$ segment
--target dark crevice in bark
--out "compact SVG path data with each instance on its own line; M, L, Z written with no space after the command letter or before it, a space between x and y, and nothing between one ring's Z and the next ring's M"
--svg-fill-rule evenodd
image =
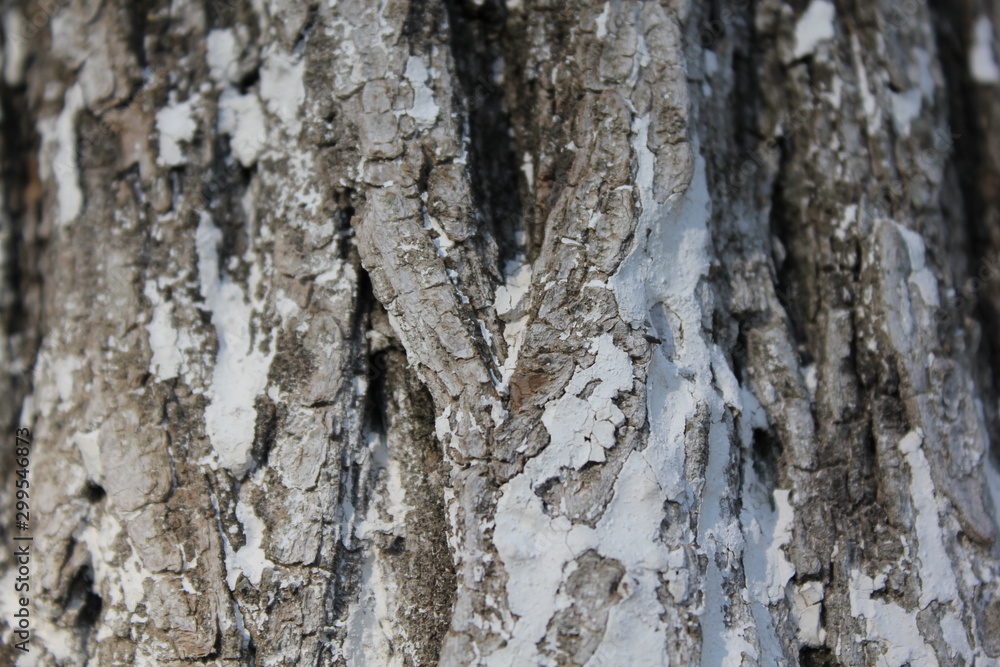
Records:
M145 68L148 64L144 43L147 32L147 14L155 10L155 3L141 0L124 3L124 11L128 13L128 21L127 26L129 30L128 39L131 52L136 56L140 68Z
M431 394L407 365L406 356L401 347L387 351L386 365L388 417L396 435L390 443L390 454L399 464L403 472L408 504L422 509L405 514L406 539L400 542L398 537L387 545L383 556L400 583L399 593L403 601L403 620L415 645L414 664L436 664L450 621L457 588L453 559L447 539L447 521L442 490L445 474L445 465L434 430L435 413Z
M836 657L833 651L828 648L803 647L799 653L799 661L800 667L841 667L841 663Z
M787 252L798 242L799 226L787 206L787 199L785 193L785 182L790 166L790 154L786 147L784 139L779 139L777 143L780 154L778 169L771 195L769 230L776 241L782 245L785 251L781 262L775 261L774 289L776 295L784 310L785 318L794 341L800 349L808 349L807 337L805 324L808 320L805 298L800 292L808 282L794 252Z
M78 636L83 646L87 646L92 635L101 619L101 614L103 603L101 596L94 589L94 577L92 567L88 564L79 569L74 575L68 589L67 596L63 603L64 612Z
M335 210L333 214L336 226L335 233L338 255L341 260L347 260L352 252L357 252L354 240L354 229L352 224L356 211L354 204L357 193L352 189L338 190L336 194ZM363 279L371 283L368 274L362 269Z
M387 434L388 422L388 405L387 386L388 358L389 350L383 349L373 350L369 348L367 352L367 362L365 370L368 376L368 389L364 408L365 412L364 416L365 432L378 434L380 438L385 439ZM371 309L381 309L382 305L377 301L371 291L371 285L366 272L362 269L359 273L359 293L367 293L366 301Z
M325 621L328 626L339 620L346 618L349 606L357 597L362 577L363 549L356 545L352 548L347 548L341 535L341 540L336 544L325 601ZM341 472L341 493L336 506L344 507L346 502L358 502L357 485L359 481L359 465L346 463ZM365 508L354 505L356 513L362 513Z
M383 305L375 298L368 273L359 267L359 310L364 309L365 372L368 376L369 386L365 411L365 432L376 434L386 446L388 459L398 465L407 505L420 510L405 510L405 516L393 516L394 520L405 527L403 535L384 535L373 540L367 548L375 551L390 577L395 578L401 613L399 620L413 652L413 664L436 664L449 624L457 586L452 556L447 539L447 521L442 490L446 473L444 460L435 432L435 411L432 397L408 362L405 350L396 338ZM378 485L386 484L389 471L373 464L369 495L374 493ZM404 510L395 506L395 513Z
M552 208L564 191L573 160L572 151L563 150L572 132L570 123L554 123L555 115L567 120L576 112L569 110L574 102L578 102L585 94L575 77L566 78L558 89L553 89L544 73L553 65L529 45L538 41L546 42L551 53L568 53L577 27L578 15L572 7L542 3L529 3L529 9L508 13L501 39L503 105L509 117L511 154L509 164L514 191L522 196L516 232L520 232L524 253L531 263L541 254L546 232L545 226ZM545 26L536 32L532 27Z
M979 269L1000 251L1000 228L996 208L1000 203L998 176L988 157L989 138L985 125L986 110L993 101L973 81L967 64L975 9L969 3L933 0L929 3L935 18L932 22L947 89L949 124L955 141L951 158L961 192L964 220L951 221L967 230L968 247L963 249L969 258L969 275L955 277L960 294L968 294L963 288L967 280L976 277ZM984 330L979 349L973 351L981 362L976 365L976 379L987 420L994 458L1000 459L1000 414L997 409L998 387L1000 380L1000 338L991 334L1000 330L1000 292L995 285L985 285L976 294L970 315L979 320ZM961 327L961 312L958 321Z
M251 452L251 475L259 469L269 467L269 456L279 432L281 419L275 403L265 394L258 397L255 402L256 418L254 440Z
M437 3L431 3L426 0L412 0L408 4L407 17L401 31L405 35L414 36L427 35L435 32L438 24L439 14L442 6Z
M497 78L502 68L502 41L506 18L506 10L501 2L491 0L477 7L459 0L449 0L445 3L449 14L450 43L467 115L470 149L469 169L479 226L494 237L499 251L499 270L502 275L505 262L513 259L521 248L516 235L522 228L520 199L518 193L518 167L509 119L500 82Z
M776 488L780 473L780 469L782 460L783 448L779 438L768 429L753 429L753 436L751 448L753 469L761 483L769 492Z
M192 198L195 212L203 211L210 214L212 221L222 233L222 241L218 246L219 268L246 286L249 270L242 259L250 243L249 234L255 234L257 230L248 230L243 206L241 201L257 168L255 164L249 168L244 167L230 151L230 142L223 134L214 139L215 157L207 172L194 174L187 187L197 187L197 194ZM229 261L232 256L240 259L235 269L230 269Z
M0 212L0 252L2 256L0 282L0 331L8 363L0 376L0 426L4 433L13 434L22 411L24 400L32 385L32 377L41 338L43 313L40 301L43 273L39 267L44 244L38 237L33 222L40 213L41 187L38 171L38 143L29 109L28 97L24 86L11 87L0 76L0 185L4 210ZM15 447L3 447L0 456L0 482L5 489L14 487L10 479L14 472ZM0 520L0 540L10 544L10 527L7 520ZM4 34L4 41L21 37Z
M37 141L31 121L24 87L12 88L0 82L0 175L8 227L3 251L5 256L1 307L3 330L8 337L6 344L10 344L9 337L16 334L28 334L40 324L31 314L25 298L30 288L37 287L41 280L41 274L33 269L37 264L39 249L31 246L24 230L28 220L40 213L40 186L37 164Z

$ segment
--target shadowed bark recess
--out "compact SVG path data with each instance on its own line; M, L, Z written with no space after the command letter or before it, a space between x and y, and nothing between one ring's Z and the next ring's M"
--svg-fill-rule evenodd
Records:
M0 329L0 421L10 445L0 452L0 665L100 665L988 665L1000 660L1000 422L996 379L1000 364L1000 16L992 3L791 1L684 2L508 0L259 2L11 2L0 5ZM17 636L16 535L31 534L30 639ZM13 430L31 429L29 486L19 487ZM27 531L14 520L17 500L31 504Z

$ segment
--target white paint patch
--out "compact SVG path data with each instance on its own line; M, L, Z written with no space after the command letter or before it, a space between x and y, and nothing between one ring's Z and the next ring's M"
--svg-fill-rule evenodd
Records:
M154 575L143 566L134 545L130 556L123 562L118 561L118 551L114 548L122 532L122 526L116 518L110 514L104 514L98 523L89 522L77 536L79 541L85 545L89 553L94 572L94 586L104 597L105 619L106 625L114 626L133 614L140 603L147 600L144 588L144 583Z
M647 384L650 432L644 455L657 480L661 497L689 505L694 493L684 476L687 425L705 417L703 410L709 410L708 456L697 535L688 538L708 560L708 574L701 587L704 598L702 625L714 629L703 643L703 665L739 664L743 653L766 664L769 656L759 656L757 647L746 639L743 628L727 619L725 608L745 602L730 600L724 590L726 575L716 563L714 556L737 557L743 552L743 538L736 518L723 514L723 502L739 490L729 489L727 473L731 437L722 419L726 401L710 379L733 374L721 357L713 364L713 351L703 333L702 306L698 297L700 282L708 275L711 265L709 221L711 208L704 161L694 144L694 172L690 183L679 198L676 194L663 203L657 202L653 192L655 157L647 146L649 118L635 121L633 149L638 156L637 184L643 213L635 236L646 244L628 257L611 281L623 315L637 327L650 318L657 337L666 344L655 346ZM638 521L650 525L662 518L661 507L649 507Z
M978 18L974 27L973 36L973 44L969 55L970 69L973 77L978 83L987 84L1000 83L1000 67L997 63L994 51L996 41L992 23L987 16L983 15Z
M533 190L535 185L534 180L534 172L533 157L529 152L525 152L522 159L521 170L524 175L528 188Z
M868 71L865 66L860 42L856 34L852 33L851 38L852 55L858 80L858 88L866 118L868 131L872 133L877 132L881 124L881 110L874 95L872 94L868 78Z
M792 528L794 521L794 511L789 501L790 491L786 490L776 489L773 493L776 510L770 533L772 537L771 542L767 547L766 556L766 588L764 596L768 603L778 602L784 595L786 585L795 572L794 567L786 558L783 547L791 542Z
M744 465L743 507L741 517L746 545L743 560L746 583L763 656L781 656L781 649L774 626L771 606L785 598L788 582L794 574L794 568L785 555L784 548L791 540L794 512L789 500L790 491L775 489L768 497L764 486L757 476L749 457ZM767 425L766 416L755 397L746 390L742 390L741 405L744 409L740 425L741 440L746 448L753 442L753 429Z
M914 77L919 81L919 86L925 98L933 101L936 88L933 72L931 68L932 57L925 49L919 48L913 48L914 63L909 66L913 72Z
M236 83L239 77L238 65L239 47L236 37L232 30L227 28L210 31L207 37L206 59L210 69L210 75L216 82L231 84Z
M624 423L625 416L613 401L618 394L632 387L632 369L628 354L615 346L610 335L605 334L594 341L589 351L596 356L593 364L585 369L577 368L562 397L548 404L541 419L550 435L550 443L533 462L539 462L533 469L546 479L558 475L562 467L579 468L591 461L602 462L606 460L605 451L615 445L615 430ZM597 383L589 397L585 400L578 397L590 384Z
M197 98L192 98L182 103L172 103L160 110L156 115L156 127L159 134L159 149L158 164L171 167L182 165L186 162L180 142L190 142L194 137L197 128L197 124L192 116Z
M894 221L890 221L900 233L906 245L910 267L909 285L919 292L925 304L932 307L938 307L940 301L938 285L936 276L926 264L926 247L922 236L916 232Z
M76 372L84 367L84 358L73 355L53 359L50 350L44 348L39 355L34 372L34 385L36 389L33 395L38 407L38 411L44 416L48 417L56 408L62 408L64 403L72 398Z
M886 667L939 667L933 648L925 642L917 624L916 615L894 603L887 603L872 594L883 589L886 579L884 574L874 579L855 569L851 573L848 590L851 612L854 617L864 617L866 624L865 641L877 642L884 651L877 664Z
M714 74L719 68L719 63L717 54L711 49L707 48L703 50L703 56L705 72L710 76Z
M393 646L393 638L383 628L384 620L398 616L399 597L395 579L386 572L383 559L377 556L378 550L368 550L362 573L362 580L358 599L349 606L346 624L349 636L342 649L348 665L364 665L400 667L404 664L405 648ZM367 440L373 469L376 469L381 483L377 485L374 498L365 516L356 529L356 535L363 540L373 538L377 533L393 536L405 536L405 516L414 509L406 502L402 468L399 461L390 457L390 451L394 446L378 434L368 433Z
M494 305L498 315L504 322L503 334L507 349L507 355L501 368L501 390L506 392L509 388L509 382L516 367L528 320L527 305L531 282L532 268L523 256L519 256L515 261L508 262L506 268L506 283L498 288L495 294Z
M196 235L201 292L212 315L218 341L218 352L208 396L212 399L205 412L206 430L222 465L238 475L244 474L248 468L256 420L255 400L266 389L267 375L274 351L260 352L259 344L255 345L250 332L250 326L255 310L247 300L241 287L222 275L217 250L223 236L207 214L202 211ZM251 272L250 295L255 294L256 283L261 277Z
M564 517L550 518L533 490L567 466L581 465L592 450L588 444L579 442L580 424L559 424L551 417L545 420L554 440L504 488L496 516L495 542L509 576L508 596L511 612L519 617L505 648L487 658L487 665L539 664L536 643L544 636L548 620L557 610L559 585L569 573L562 568L590 548L625 564L631 593L610 613L605 644L613 646L614 664L662 663L666 659L658 615L659 603L655 593L659 583L657 572L667 566L667 552L656 543L663 501L662 488L650 471L650 463L643 453L633 453L626 462L616 486L616 495L595 530L583 525L573 525ZM589 369L577 369L564 397L548 408L558 413L569 410L566 404L592 380L600 381L593 391L609 412L613 396L631 385L632 369L627 353L615 347L609 335L596 339L590 351L598 357ZM587 401L584 407L573 404L595 420L599 412ZM597 665L608 659L599 652L592 659Z
M259 99L255 94L240 95L228 87L219 97L218 132L229 135L231 152L243 166L249 168L254 164L265 147L267 136L264 115Z
M91 432L75 434L72 439L79 451L89 480L98 482L102 479L103 473L103 468L100 453L100 430L96 430Z
M29 29L29 25L25 20L20 8L13 8L6 11L3 16L4 32L5 37L3 55L3 74L4 80L8 86L20 86L24 81L24 76L28 53L28 41L24 35Z
M914 88L902 93L891 93L893 120L896 131L907 136L910 132L912 121L918 118L922 109L922 90Z
M827 0L813 0L800 18L796 25L794 58L797 59L814 52L819 44L835 37L834 21L836 14L835 6Z
M410 84L414 92L413 106L405 113L415 120L418 126L425 129L434 125L439 113L439 108L434 99L433 93L427 85L430 75L427 68L421 60L415 56L409 56L404 76Z
M362 571L359 599L350 605L346 619L347 637L343 644L340 655L350 667L401 667L405 664L402 651L394 651L392 640L382 627L383 619L393 618L389 610L389 599L395 597L397 593L390 577L385 576L381 564L372 553L368 552Z
M952 657L959 656L966 658L966 664L981 664L981 661L974 661L974 656L985 658L980 651L974 651L968 640L966 623L957 612L951 611L941 617L941 625L942 635L949 647Z
M826 639L826 632L822 625L822 602L825 597L824 585L820 582L810 581L795 588L792 595L792 606L794 614L798 621L798 634L800 641L809 646L822 646Z
M243 574L255 586L259 585L264 570L268 568L274 568L274 563L268 559L262 547L264 536L265 525L252 508L241 500L237 502L235 513L243 528L245 540L244 546L234 553L230 550L227 556L226 568L227 572L227 582L231 591L235 588L239 575Z
M144 293L153 306L153 314L151 320L146 324L152 356L149 371L162 381L168 380L178 376L183 362L183 356L178 345L178 332L173 326L173 304L163 299L153 280L147 280L145 286Z
M610 2L605 2L602 12L596 19L596 38L601 39L607 35L607 22L610 12Z
M504 648L483 660L488 665L547 664L538 653L538 642L545 636L547 623L560 607L559 588L573 569L575 560L590 548L621 563L627 570L619 589L622 597L610 610L603 637L588 665L669 664L665 638L675 631L661 620L662 605L657 597L661 572L679 568L678 557L659 538L666 500L690 505L694 494L685 477L685 437L688 425L709 408L709 461L697 541L686 527L681 538L709 559L709 582L705 585L703 626L714 630L705 640L706 664L738 664L744 652L752 663L761 656L744 628L725 623L723 605L743 604L724 595L725 573L713 562L716 554L741 558L743 542L737 518L723 514L722 506L730 490L726 473L731 434L723 419L724 399L710 380L724 369L713 369L713 353L703 333L699 284L710 270L709 199L704 161L696 153L694 178L684 192L662 203L654 198L653 181L656 158L647 146L649 117L635 120L633 149L638 157L637 187L642 210L634 249L607 285L595 284L587 288L614 290L622 316L638 328L661 309L668 313L655 327L657 337L674 345L655 345L646 386L650 433L644 450L629 452L617 479L611 501L594 528L547 514L534 490L561 470L582 464L595 453L591 416L597 422L600 409L609 409L614 396L632 385L631 359L605 335L592 342L590 352L598 358L590 369L578 369L564 395L546 407L545 422L552 438L548 447L527 463L523 471L504 486L497 508L494 539L508 577L507 594L511 612L517 616ZM581 398L579 388L592 379L600 381L593 389L603 403L596 406ZM673 582L674 589L686 589L685 583Z
M260 73L260 96L265 101L268 111L276 116L286 125L291 136L297 137L301 129L300 110L305 100L305 89L303 80L305 63L301 57L294 59L290 55L274 50L266 58Z
M83 193L80 187L79 180L77 143L78 139L77 128L78 115L84 107L84 101L82 89L79 84L75 84L65 92L63 109L55 123L55 139L57 146L52 169L56 181L58 210L57 221L60 226L64 226L75 219L81 211L83 203Z
M921 582L920 608L926 608L933 600L946 605L958 599L958 593L955 582L956 576L945 547L933 482L929 464L922 449L923 433L919 428L908 433L898 444L910 469L910 493L916 513L915 529L918 542L919 575Z
M846 240L848 232L857 221L858 204L852 204L845 205L842 215L836 222L835 235L839 240Z
M84 367L84 358L74 355L70 355L55 361L52 366L54 374L55 384L61 402L69 401L73 396L75 383L75 374Z
M524 300L528 293L531 285L532 268L521 255L517 261L508 262L505 284L499 287L495 294L494 305L497 313L501 318L508 317L520 317L523 313L525 306Z

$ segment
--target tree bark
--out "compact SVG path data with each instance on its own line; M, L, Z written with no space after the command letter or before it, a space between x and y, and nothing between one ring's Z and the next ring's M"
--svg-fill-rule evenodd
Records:
M980 0L682 2L501 0L284 2L4 1L0 205L3 459L0 494L0 664L55 665L969 665L1000 664L1000 61L1000 5ZM30 641L17 649L16 537L31 535ZM30 529L17 527L15 429L30 428Z

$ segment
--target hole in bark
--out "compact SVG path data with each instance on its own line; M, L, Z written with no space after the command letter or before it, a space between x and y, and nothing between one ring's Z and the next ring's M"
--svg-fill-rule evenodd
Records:
M402 554L405 550L405 538L401 536L396 536L392 542L386 550L388 554L397 555Z
M238 86L240 93L244 95L250 92L251 88L258 83L260 77L259 68L254 68L246 73L239 81Z
M86 486L86 497L89 502L97 504L106 497L106 490L101 486L93 482L88 482Z

